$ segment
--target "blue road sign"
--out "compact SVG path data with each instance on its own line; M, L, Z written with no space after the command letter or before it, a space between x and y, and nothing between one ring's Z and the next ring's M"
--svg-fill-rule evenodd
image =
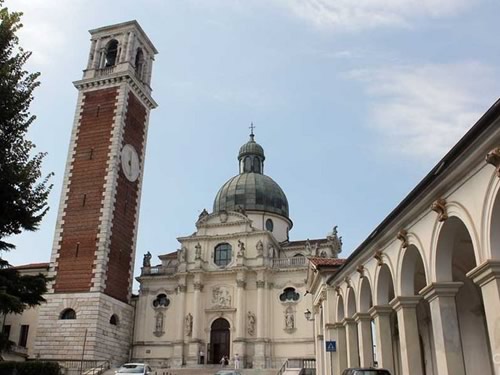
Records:
M336 352L336 341L327 341L325 342L326 346L326 351L329 352Z

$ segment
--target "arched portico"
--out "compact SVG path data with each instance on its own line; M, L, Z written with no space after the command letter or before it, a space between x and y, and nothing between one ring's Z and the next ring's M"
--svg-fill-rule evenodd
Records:
M347 304L346 308L347 312L347 316L344 320L343 324L344 324L346 330L347 350L347 361L348 367L359 367L359 360L358 337L358 332L357 325L355 320L356 308L356 299L354 289L351 287L347 287Z
M452 216L443 223L439 231L435 251L435 271L436 281L422 289L421 293L429 302L432 319L433 335L435 346L436 365L438 374L451 374L455 375L474 374L493 374L491 359L491 352L489 346L483 300L479 289L467 274L477 266L476 261L481 251L473 246L474 241L467 227L461 219L456 216Z
M363 367L373 367L374 363L374 356L373 349L374 345L372 331L372 319L369 310L373 305L372 298L372 291L368 277L362 276L360 280L358 292L359 296L358 307L359 305L358 311L355 316L355 319L358 325L359 356L360 360L360 365Z
M396 334L397 330L395 329L396 319L393 309L389 303L394 297L394 285L392 273L388 265L384 263L379 266L376 277L374 305L369 311L374 322L375 327L374 340L376 343L376 358L379 367L387 368L393 374L397 374L394 369L396 369L394 353L398 353L396 349L399 345L399 340Z

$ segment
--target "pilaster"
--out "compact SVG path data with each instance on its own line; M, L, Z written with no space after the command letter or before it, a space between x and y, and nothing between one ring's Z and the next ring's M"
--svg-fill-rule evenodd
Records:
M358 334L359 349L360 367L373 367L373 343L371 327L371 315L368 313L356 313L353 317L357 324Z
M391 374L394 373L394 361L392 337L392 330L390 316L393 311L390 305L378 305L369 309L369 312L375 323L376 341L377 359L379 367L389 370Z

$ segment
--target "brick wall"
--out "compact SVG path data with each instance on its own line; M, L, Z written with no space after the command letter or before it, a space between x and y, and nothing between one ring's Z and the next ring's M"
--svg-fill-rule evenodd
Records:
M90 291L94 260L96 255L100 213L105 181L107 162L118 92L117 87L85 93L81 114L81 118L78 130L74 157L71 164L68 192L61 230L61 236L56 278L54 288L55 292L67 292Z
M125 176L121 168L118 177L112 227L105 293L122 301L127 302L130 285L131 275L133 271L132 260L136 219L139 195L140 176L135 182L130 182ZM127 103L127 110L122 145L130 144L134 147L140 158L141 174L143 173L143 162L142 157L145 140L145 124L147 116L146 109L136 97L133 92L129 92Z

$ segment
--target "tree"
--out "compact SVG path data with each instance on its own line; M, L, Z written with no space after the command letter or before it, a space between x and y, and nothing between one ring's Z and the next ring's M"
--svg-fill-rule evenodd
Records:
M22 13L9 11L4 5L4 0L0 0L0 251L12 250L15 246L4 241L5 237L19 233L23 230L33 231L37 229L48 208L47 199L52 187L49 183L50 174L41 179L41 164L45 153L34 153L35 144L25 138L29 127L36 118L29 113L29 106L33 99L33 91L39 84L38 78L40 73L31 73L25 70L24 66L31 54L20 47L16 33L22 26L20 20ZM24 309L44 302L43 294L47 291L46 284L48 280L44 275L30 276L22 275L0 257L0 314L21 313ZM8 342L1 330L0 335L0 349L8 348Z

